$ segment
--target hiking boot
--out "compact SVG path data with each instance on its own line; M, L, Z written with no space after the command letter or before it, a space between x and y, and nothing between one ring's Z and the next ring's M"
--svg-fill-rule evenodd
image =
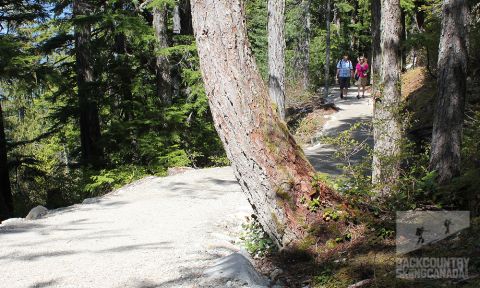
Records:
M356 97L358 98L356 99L360 99L360 95L358 93Z

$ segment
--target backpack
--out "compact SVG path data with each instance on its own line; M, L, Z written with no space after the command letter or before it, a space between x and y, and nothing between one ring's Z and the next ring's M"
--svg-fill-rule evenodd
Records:
M343 68L341 64L343 59L340 59L337 64L337 68L339 65L342 69ZM350 67L352 67L353 70L353 65L351 61L352 60L348 60L348 63Z

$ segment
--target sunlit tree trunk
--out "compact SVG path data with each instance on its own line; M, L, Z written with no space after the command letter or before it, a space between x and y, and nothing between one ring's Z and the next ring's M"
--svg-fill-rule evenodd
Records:
M329 94L330 69L330 65L331 35L331 0L327 0L326 7L326 12L327 10L326 17L326 48L325 69L325 82L324 93L324 97L327 98Z
M74 35L75 39L76 66L78 89L79 106L80 114L80 131L81 137L82 157L84 164L96 166L102 164L103 153L100 144L101 133L100 132L100 125L98 107L98 100L99 96L94 89L94 80L91 50L91 25L82 18L91 15L92 8L88 2L81 0L77 0L73 2L73 14L76 22Z
M373 124L374 130L374 142L373 172L372 177L373 183L377 185L377 189L380 196L391 194L398 183L400 175L401 153L403 134L401 115L401 86L400 71L401 67L400 44L402 29L401 21L400 0L381 0L381 35L380 35L382 51L381 74L380 90L381 96L376 99Z
M432 141L431 158L430 163L432 169L438 171L438 182L442 184L447 183L460 172L461 156L462 129L464 118L467 69L467 46L468 2L465 0L444 0L442 6L442 28L439 47L438 72L438 94L435 102L436 104L434 116Z
M223 143L237 178L264 229L279 246L288 246L301 237L304 231L298 219L306 219L307 212L305 206L300 204L302 199L309 198L315 193L312 184L313 168L272 106L268 91L256 66L247 37L244 8L241 0L192 0L193 24L195 32L202 73L216 129ZM334 195L322 185L317 194L323 205L333 205L337 201Z
M157 95L160 101L165 105L169 105L172 100L173 89L172 84L172 77L170 69L170 65L167 56L163 55L157 55L156 60L157 86ZM153 25L159 49L164 49L169 47L168 34L168 17L168 13L166 4L162 4L162 6L153 8Z
M285 27L285 0L268 0L268 53L269 75L269 94L276 107L281 119L285 119L285 38L284 33Z
M9 176L9 172L7 160L6 139L4 127L4 123L2 107L0 101L0 223L4 220L13 217L13 202Z

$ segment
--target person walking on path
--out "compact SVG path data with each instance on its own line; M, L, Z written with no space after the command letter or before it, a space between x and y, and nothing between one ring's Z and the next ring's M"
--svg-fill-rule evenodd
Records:
M362 55L359 59L359 61L356 66L355 73L355 78L357 82L356 82L358 89L357 95L357 99L360 99L360 90L362 90L362 98L366 97L365 96L365 90L367 85L368 73L369 66L366 60Z
M350 79L354 77L354 69L352 63L349 59L349 57L346 53L341 60L337 63L337 71L336 76L338 80L340 88L340 98L345 98L343 97L348 95L348 89L350 85Z

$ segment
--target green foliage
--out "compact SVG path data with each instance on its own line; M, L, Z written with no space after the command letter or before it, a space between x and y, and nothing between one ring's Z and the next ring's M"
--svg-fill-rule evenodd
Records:
M323 137L323 142L335 148L334 157L340 162L339 166L344 172L342 176L337 178L332 186L338 191L344 194L351 195L366 195L372 193L371 178L370 173L372 157L372 150L368 143L369 138L361 135L371 135L371 126L367 123L357 122L344 131L335 136L329 136Z
M193 35L166 35L171 39L170 48L158 50L149 12L153 6L167 4L170 13L177 0L155 0L142 13L138 9L138 3L123 1L98 2L90 16L73 18L69 7L59 2L52 2L44 6L35 7L35 17L11 26L0 34L0 93L4 110L11 176L17 215L22 216L33 206L40 204L53 208L81 202L83 198L100 195L145 175L165 175L168 167L181 166L207 167L228 164L221 142L215 130L204 89ZM94 77L92 88L95 93L101 121L101 148L105 155L100 168L84 167L80 164L81 151L75 63L74 26L86 22L92 26L92 37L91 42ZM156 92L155 57L158 55L166 56L172 65L172 75L174 79L175 96L170 106L161 104ZM173 19L169 14L168 30L172 31Z
M100 196L108 192L121 187L127 184L146 176L146 172L143 168L134 166L123 166L114 169L108 170L102 170L97 174L90 177L90 182L85 185L84 189L88 194L88 196L93 197Z
M240 237L241 243L250 254L255 257L263 257L275 251L276 247L270 237L265 232L256 218L248 218L246 223L242 224L243 231Z

